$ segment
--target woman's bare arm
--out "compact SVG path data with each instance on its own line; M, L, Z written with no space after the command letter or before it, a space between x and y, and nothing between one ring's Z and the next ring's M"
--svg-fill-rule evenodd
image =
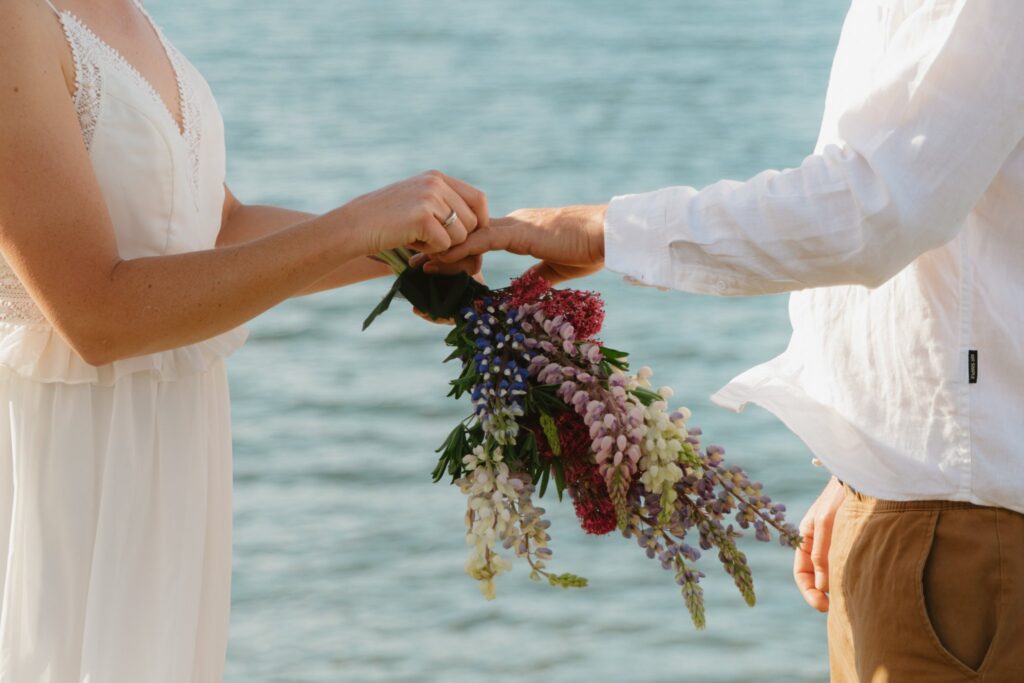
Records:
M285 299L309 287L344 264L384 249L406 245L431 253L462 241L477 224L476 215L487 221L483 195L434 171L365 195L336 210L246 243L184 254L125 260L119 256L111 221L87 153L62 68L63 37L45 6L28 0L8 0L0 5L0 182L0 250L49 321L86 361L96 365L200 341L238 326ZM445 230L440 221L453 207L465 221Z
M226 186L223 220L217 243L218 247L232 246L256 240L297 224L314 218L315 214L273 206L242 204ZM293 296L300 296L337 288L390 274L390 268L384 264L368 257L354 259L342 265L308 287L298 292Z

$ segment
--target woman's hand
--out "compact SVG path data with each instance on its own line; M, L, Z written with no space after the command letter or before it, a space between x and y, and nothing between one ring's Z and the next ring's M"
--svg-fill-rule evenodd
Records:
M502 250L517 254L533 256L543 261L534 268L553 284L567 279L585 276L600 270L604 263L604 229L605 205L588 206L573 206L551 209L524 209L513 212L503 219L497 219L473 233L461 244L436 255L433 260L443 263L454 263L489 251Z
M807 603L818 611L827 612L829 604L829 575L828 558L835 516L845 497L843 485L833 476L822 492L809 509L798 527L803 539L802 543L795 553L793 573L796 584Z
M0 2L0 195L0 252L46 318L82 359L93 365L196 343L237 327L291 296L307 290L348 263L390 247L411 245L434 253L459 243L488 218L484 195L465 184L434 171L354 200L344 207L251 240L225 234L232 245L193 251L126 258L120 254L113 222L86 147L65 74L75 73L71 56L52 13L41 2ZM446 228L443 224L454 208L460 219Z
M478 227L486 227L489 222L486 198L482 192L467 184L437 171L430 171L359 197L337 210L350 224L358 225L363 242L361 249L368 256L389 249L408 246L426 254L437 253L463 243ZM446 228L445 223L453 210L458 218Z

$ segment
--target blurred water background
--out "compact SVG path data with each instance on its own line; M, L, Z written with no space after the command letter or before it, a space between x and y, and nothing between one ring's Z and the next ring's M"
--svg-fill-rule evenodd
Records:
M499 600L487 603L464 572L463 498L455 489L429 483L435 448L468 407L444 398L454 367L442 365L444 330L409 316L400 305L364 334L359 324L386 289L381 281L286 303L251 323L251 341L230 360L235 438L235 566L228 682L499 682L826 681L825 619L805 606L790 579L791 553L777 546L748 543L760 604L749 610L713 557L705 557L708 629L695 632L670 574L620 536L588 537L576 526L570 505L549 504L557 569L588 575L591 588L569 593L530 583L522 566L498 580ZM211 82L227 122L230 186L241 199L322 212L364 192L435 166L486 188L495 214L519 207L603 201L616 194L750 176L763 169L794 166L814 148L831 58L846 7L842 0L665 0L646 2L595 0L460 2L453 0L150 0L151 13ZM799 518L826 479L804 446L771 415L754 407L739 416L711 405L707 396L737 373L782 351L790 334L785 297L717 299L626 286L610 273L586 282L608 299L607 341L648 365L691 407L709 442L720 443ZM486 264L489 281L501 284L527 264L520 258L497 255Z

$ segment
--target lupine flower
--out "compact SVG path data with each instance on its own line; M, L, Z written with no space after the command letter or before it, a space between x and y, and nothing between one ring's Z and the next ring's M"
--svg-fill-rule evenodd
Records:
M553 479L560 493L568 492L584 532L604 535L617 528L673 575L696 627L704 627L703 572L697 566L704 550L716 549L718 559L749 605L754 603L753 578L746 557L736 545L744 530L752 529L756 541L768 541L774 528L782 545L797 547L801 540L795 528L785 522L785 506L773 503L739 466L725 464L723 448L701 445L701 430L688 426L690 410L670 408L671 388L653 389L649 367L630 375L624 355L606 348L596 338L604 318L604 305L596 293L554 289L534 272L514 281L508 289L458 300L463 314L448 339L464 369L453 385L452 395L470 394L475 412L455 429L442 447L435 480L448 473L466 496L466 540L471 552L465 567L489 600L496 596L495 579L510 569L512 556L528 562L531 578L565 588L586 586L586 580L572 574L552 574L545 565L552 559L548 521L535 502Z
M547 317L552 319L560 316L572 324L575 330L577 339L584 340L590 340L602 329L605 314L603 302L596 293L567 289L565 290L552 290L548 298L542 302L542 310Z
M539 306L545 317L552 320L559 317L571 324L575 331L575 338L581 340L590 340L601 330L605 314L603 301L598 293L568 289L556 290L542 277L533 271L529 271L513 282L508 291L508 301L515 307L530 305Z
M524 345L525 338L519 326L519 312L505 303L486 298L478 306L462 311L468 330L473 335L475 350L473 361L481 380L471 391L476 414L486 433L491 434L499 444L507 444L514 440L518 432L518 418L524 415L523 398L527 393L525 365L531 357Z
M575 511L583 529L589 534L602 535L615 530L618 522L615 507L609 495L604 477L597 466L580 458L566 465L566 474L567 488L573 501Z
M513 281L508 290L507 299L511 306L520 307L527 304L535 304L551 291L551 285L544 278L532 271L528 271L527 273Z

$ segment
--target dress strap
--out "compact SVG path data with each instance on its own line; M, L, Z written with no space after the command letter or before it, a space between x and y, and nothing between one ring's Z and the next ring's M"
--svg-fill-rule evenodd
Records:
M62 16L62 11L57 8L50 0L44 0L46 3L57 16L60 17Z

